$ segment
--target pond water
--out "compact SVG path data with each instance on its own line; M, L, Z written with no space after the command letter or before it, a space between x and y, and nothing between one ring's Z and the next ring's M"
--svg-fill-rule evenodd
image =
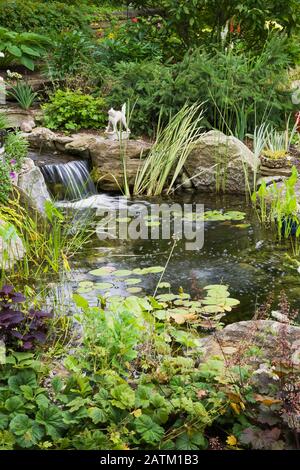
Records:
M277 242L271 230L266 230L260 226L251 205L246 203L243 197L220 197L197 193L182 193L171 198L144 200L131 200L129 204L142 203L148 206L160 202L187 204L195 203L204 205L204 210L240 211L245 212L244 220L206 221L204 227L204 247L198 251L186 251L184 240L179 240L175 247L163 278L163 282L170 282L172 292L177 293L181 287L194 298L200 298L203 293L202 288L209 284L228 284L231 296L239 300L241 304L226 316L225 323L252 318L256 307L262 304L272 292L276 297L284 289L293 307L300 308L300 275L295 268L290 267L285 255L289 247ZM166 265L174 240L118 240L102 241L95 234L88 248L84 249L72 262L72 271L70 275L70 285L74 291L78 290L94 305L97 295L107 292L111 295L131 295L127 292L128 287L142 287L141 291L135 295L153 294L161 273L142 275L134 274L122 277L117 277L108 272L99 276L91 275L90 271L107 265L120 270L132 270L139 268ZM97 209L119 207L119 203L126 205L126 199L120 196L106 195L97 195L75 203L61 202L57 206L66 211L75 211L77 219L92 218L94 225L98 223ZM90 281L102 284L95 288L80 289L81 281ZM126 285L129 277L142 280L135 285ZM159 293L167 293L168 289L162 289ZM111 287L104 291L101 287Z

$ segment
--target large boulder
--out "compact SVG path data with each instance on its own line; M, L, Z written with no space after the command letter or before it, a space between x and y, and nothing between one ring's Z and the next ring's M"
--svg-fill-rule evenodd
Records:
M30 143L30 147L38 149L39 151L48 150L55 150L55 141L56 135L54 132L47 128L43 127L36 127L29 133L24 135Z
M16 231L13 226L8 224L4 221L0 219L0 269L7 269L12 268L16 261L20 260L24 257L25 249L22 241L20 237L18 236Z
M125 157L125 160L127 179L129 186L133 186L136 176L141 164L141 156L145 157L151 148L151 144L142 140L134 140L124 141L121 145L120 142L106 139L97 139L89 148L94 169L94 173L98 182L99 188L105 191L119 191L124 182L124 169L123 160Z
M200 343L203 354L202 360L205 361L210 357L217 356L224 357L230 361L238 359L242 361L243 355L254 362L258 360L262 363L264 359L271 361L279 361L283 360L285 356L293 362L294 366L300 367L300 327L289 324L271 320L252 320L234 323L225 327L223 330L215 332L213 335L200 339ZM261 352L258 357L254 352L252 358L249 353L254 347L258 348Z
M97 142L98 138L92 135L88 134L80 133L82 134L76 134L72 136L72 140L65 145L65 151L69 152L74 155L77 155L82 158L87 159L89 158L90 154L90 148Z
M234 194L244 193L247 189L247 178L251 188L253 187L254 173L258 170L259 164L254 155L245 144L238 139L232 136L227 136L219 131L210 131L202 136L189 156L185 164L185 169L188 175L192 180L195 187L200 190L206 192L212 192L219 191Z
M30 158L26 158L19 174L18 175L18 187L25 192L32 202L32 206L36 208L40 213L44 213L44 208L45 202L51 200L43 175L40 169L34 163Z

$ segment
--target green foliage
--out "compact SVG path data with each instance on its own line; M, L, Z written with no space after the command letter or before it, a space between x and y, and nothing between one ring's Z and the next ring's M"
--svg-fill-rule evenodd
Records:
M68 90L57 90L50 98L49 102L43 105L45 125L51 129L76 130L83 128L87 129L88 128L97 129L102 127L106 124L105 102L103 98L95 98L90 95L86 95L79 91L75 92Z
M113 71L113 75L106 80L112 82L110 92L107 98L108 104L116 107L125 102L129 102L132 106L135 104L131 119L130 125L136 134L148 134L153 135L158 122L158 118L160 114L165 123L167 119L174 99L173 92L173 87L172 68L155 62L145 62L141 63L129 62L123 62L116 65Z
M63 361L59 365L36 359L33 354L10 352L0 370L0 449L67 449L96 450L154 449L195 450L211 448L216 437L221 449L247 448L262 449L280 449L293 447L292 431L294 424L287 418L294 412L289 398L285 399L280 387L294 383L293 371L281 369L281 379L265 357L256 355L256 363L250 367L244 361L242 352L236 360L224 362L223 358L215 357L199 362L199 345L189 348L180 345L173 336L173 332L189 334L186 330L156 321L152 315L157 307L152 307L147 298L118 299L104 309L90 306L77 295L76 304L81 307L81 312L76 315L76 321L80 323L83 335L79 347L72 351L68 350ZM207 290L219 295L221 291L220 286L207 286ZM257 363L257 357L263 362L263 369ZM247 359L247 345L244 352Z
M34 103L37 97L37 93L33 91L32 87L28 83L20 81L17 81L16 85L10 85L9 95L13 97L18 103L22 109L28 110Z
M9 172L10 172L9 167L7 164L1 163L0 168L0 203L3 204L7 203L12 185L12 181L10 177Z
M100 62L109 67L116 63L125 61L140 62L145 60L150 61L160 61L165 53L163 47L165 40L164 35L167 30L156 27L158 21L155 17L146 19L140 18L136 23L130 20L121 25L114 27L108 31L103 39L99 40L94 52L94 57L96 62Z
M18 172L21 168L24 160L28 152L29 144L26 138L19 132L12 133L10 132L7 136L5 140L5 156L6 160L10 163L11 169Z
M294 110L290 95L282 85L287 79L287 67L289 63L285 39L274 37L266 45L260 56L254 57L234 49L209 51L202 48L186 54L182 61L174 65L164 65L146 62L138 64L132 62L116 64L113 70L114 74L106 80L110 84L109 103L116 106L123 102L136 103L132 117L131 127L138 134L152 134L160 114L163 124L167 121L169 114L175 114L187 103L191 104L205 102L206 110L207 127L216 127L230 134L233 130L240 135L253 131L257 123L268 119L276 125L282 125L285 120L285 113ZM238 110L244 111L243 122Z
M45 48L49 46L50 42L48 38L42 35L29 32L23 32L19 33L2 27L0 29L0 51L4 53L4 58L0 58L0 65L20 64L31 70L34 70L35 64L42 56L45 51Z
M75 86L84 88L95 79L96 84L100 77L96 77L99 66L93 58L93 52L95 48L95 44L87 34L81 31L73 30L71 31L65 30L54 36L53 47L46 60L46 74L53 80L65 80L69 88Z
M166 24L170 34L176 34L180 41L183 49L204 43L211 44L221 42L221 34L227 23L228 31L226 39L227 43L235 41L244 43L247 48L262 48L272 26L266 27L266 21L275 22L275 29L277 22L283 30L289 34L299 31L299 25L297 19L299 15L299 2L295 0L246 0L242 2L238 0L192 0L188 3L184 0L161 0L159 5L162 17L166 19ZM137 6L150 6L157 7L157 3L153 0L136 0L132 3Z
M82 2L66 4L68 2L52 1L48 2L30 0L25 2L22 0L2 0L0 7L0 24L3 26L18 32L29 31L44 33L48 33L59 32L65 29L88 29L89 14L90 10L86 5L82 7Z
M282 186L279 186L275 181L268 189L264 181L257 192L253 193L252 197L252 201L255 205L261 223L275 226L279 239L294 236L298 239L300 235L299 220L296 185L298 181L298 172L295 166L293 166L291 175L289 178L285 179Z

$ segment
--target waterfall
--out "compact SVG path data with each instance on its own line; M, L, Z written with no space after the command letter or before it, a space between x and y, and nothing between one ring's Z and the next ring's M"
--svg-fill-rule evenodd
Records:
M69 201L82 199L97 193L95 186L90 176L88 162L86 161L73 161L65 164L52 164L41 167L42 172L50 191L55 198L61 200L69 200Z

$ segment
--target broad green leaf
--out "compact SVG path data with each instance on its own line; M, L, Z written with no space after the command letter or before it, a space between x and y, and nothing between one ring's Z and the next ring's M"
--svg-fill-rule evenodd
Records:
M159 426L158 424L153 421L151 417L146 415L142 415L135 420L135 426L136 430L141 436L144 441L149 444L153 445L159 442L163 437L165 432L163 427Z

